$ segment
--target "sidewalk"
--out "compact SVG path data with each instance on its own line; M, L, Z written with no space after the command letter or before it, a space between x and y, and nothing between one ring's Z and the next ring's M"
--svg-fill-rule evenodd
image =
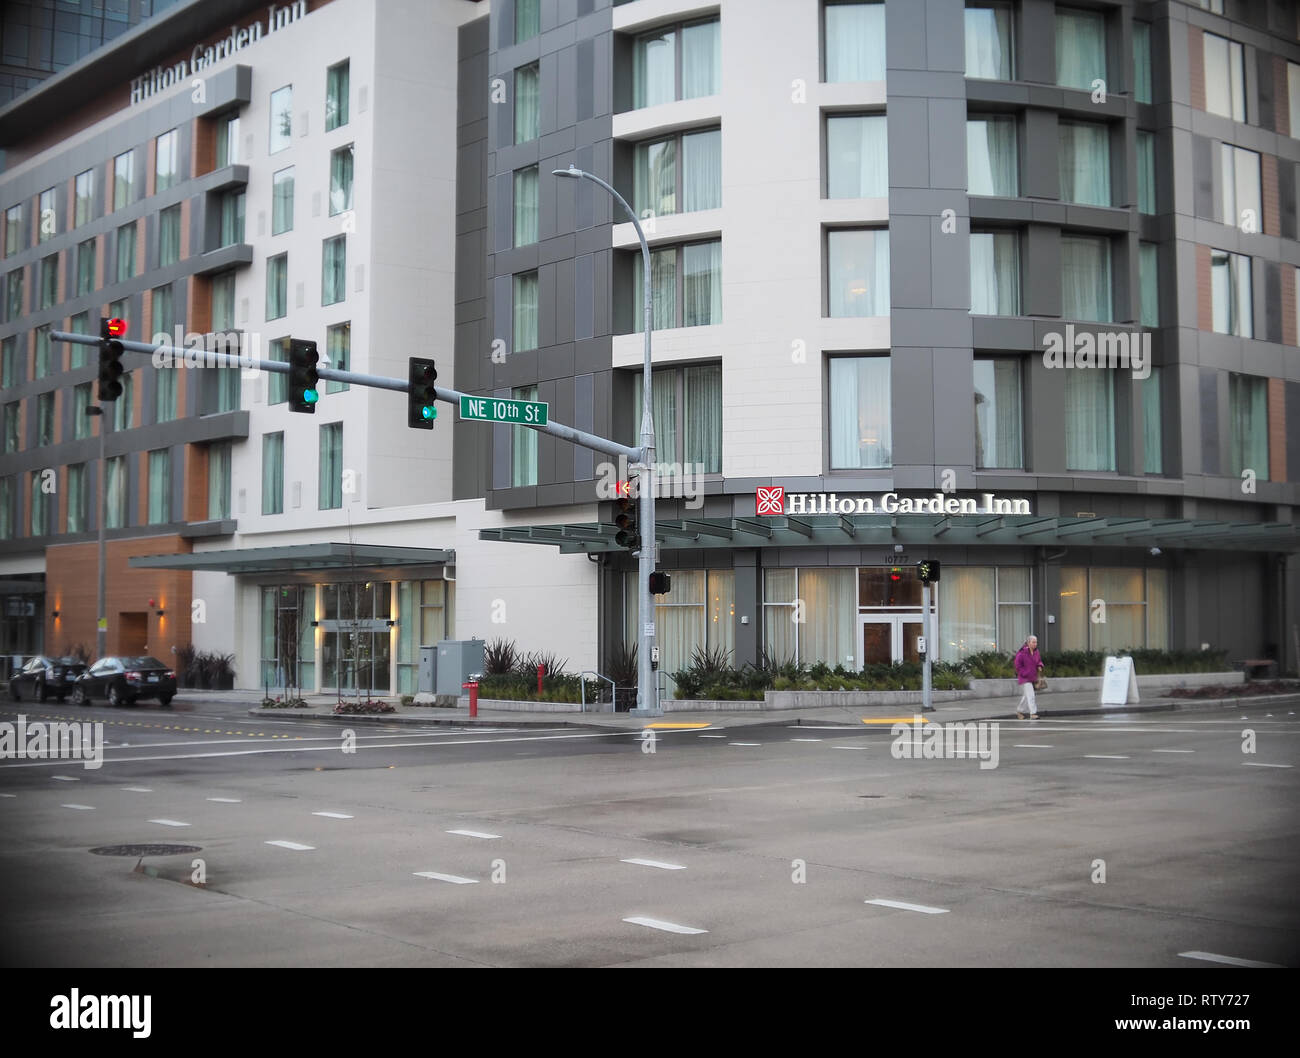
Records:
M453 709L397 705L396 713L373 715L334 715L333 710L337 700L334 696L308 696L309 707L296 709L260 709L261 692L219 692L221 697L205 695L200 701L250 705L249 715L263 718L329 720L348 725L378 723L522 728L589 727L640 731L652 723L664 729L689 724L729 729L764 724L861 725L864 719L910 719L921 710L912 706L833 707L790 710L768 710L673 712L653 720L621 713L565 712L543 713L479 709L477 718L470 718L467 706ZM1300 707L1300 693L1212 699L1153 697L1132 705L1101 707L1096 692L1045 692L1038 695L1039 715L1045 720L1152 712L1197 711L1240 706L1242 716L1260 717L1269 712L1284 716ZM928 722L970 722L984 720L1016 720L1017 696L941 703L923 718Z

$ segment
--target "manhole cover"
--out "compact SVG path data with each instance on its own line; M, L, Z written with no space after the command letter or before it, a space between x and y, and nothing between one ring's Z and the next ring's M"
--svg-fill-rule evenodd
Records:
M107 856L137 857L142 856L158 856L188 854L195 853L202 850L199 846L175 844L129 844L98 847L90 850L92 854Z

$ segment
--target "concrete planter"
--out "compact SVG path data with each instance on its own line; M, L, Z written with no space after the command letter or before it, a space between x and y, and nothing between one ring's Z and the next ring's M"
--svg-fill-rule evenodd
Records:
M480 697L477 704L481 710L491 710L539 713L579 713L583 710L580 703L549 702L524 700L502 700L486 699ZM469 705L469 696L462 696L459 700L459 707L468 709Z
M1226 685L1238 685L1245 682L1244 672L1222 672L1218 673L1198 673L1138 675L1137 680L1140 695L1144 693L1154 694L1174 688ZM1016 679L971 679L969 692L956 692L967 698L985 698L1017 696L1022 692ZM1103 677L1067 677L1055 678L1045 673L1048 683L1048 691L1039 693L1093 691L1100 695Z
M738 701L732 700L665 700L662 704L665 712L750 711L772 711L822 708L835 706L853 708L876 706L918 706L922 705L923 693L919 690L910 691L767 691L763 700ZM936 703L956 701L970 696L967 691L932 691L932 701Z

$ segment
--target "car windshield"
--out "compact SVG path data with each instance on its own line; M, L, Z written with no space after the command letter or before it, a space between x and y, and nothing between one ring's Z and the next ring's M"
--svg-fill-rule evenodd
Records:
M136 669L165 669L166 667L158 660L151 657L142 656L140 657L124 658L123 661L129 668Z

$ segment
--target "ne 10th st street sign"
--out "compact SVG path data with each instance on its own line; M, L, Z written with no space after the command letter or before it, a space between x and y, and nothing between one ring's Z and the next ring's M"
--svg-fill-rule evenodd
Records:
M474 397L461 395L460 409L461 419L539 426L548 425L548 403L486 397Z

